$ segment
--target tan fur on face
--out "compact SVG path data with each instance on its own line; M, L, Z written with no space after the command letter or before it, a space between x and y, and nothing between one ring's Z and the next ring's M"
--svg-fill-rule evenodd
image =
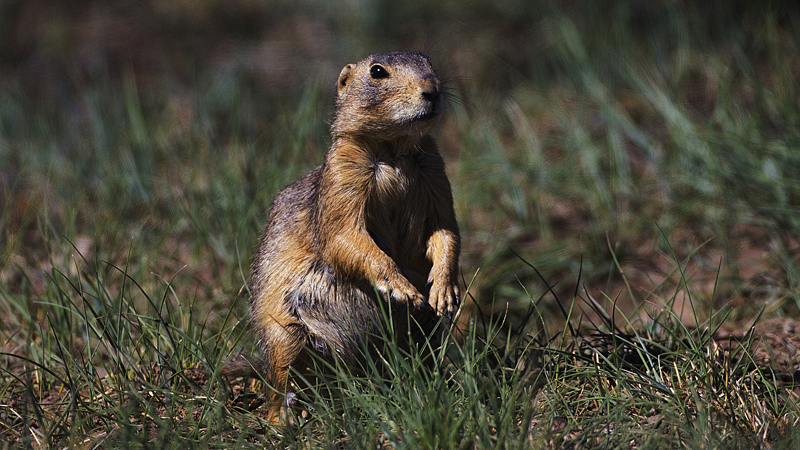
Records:
M427 57L420 53L394 53L392 54L372 55L355 64L348 64L341 72L337 85L337 96L336 117L332 131L334 137L345 135L368 135L382 139L392 139L396 137L414 135L418 138L428 132L440 114L443 106L441 99L441 86L432 69ZM374 65L379 65L387 70L389 77L381 79L375 79L370 76L370 70ZM425 101L423 94L440 97L437 102Z

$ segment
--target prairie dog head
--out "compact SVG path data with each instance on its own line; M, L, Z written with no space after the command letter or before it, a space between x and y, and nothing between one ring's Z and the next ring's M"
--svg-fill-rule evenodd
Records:
M349 64L342 69L337 82L336 114L332 128L333 136L351 134L390 139L394 137L425 135L440 116L444 106L441 83L432 68L428 56L419 52L395 52L386 54L373 54L354 64Z

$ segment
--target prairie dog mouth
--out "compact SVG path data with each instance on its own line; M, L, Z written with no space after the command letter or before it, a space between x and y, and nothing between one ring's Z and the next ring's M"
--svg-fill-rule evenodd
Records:
M439 113L435 110L431 109L429 110L421 113L416 116L417 117L412 118L412 122L413 121L425 122L430 121L438 117Z
M426 103L419 113L414 116L412 120L421 122L428 121L432 120L438 117L441 112L443 108L443 102L441 94L439 94L432 98L426 98Z

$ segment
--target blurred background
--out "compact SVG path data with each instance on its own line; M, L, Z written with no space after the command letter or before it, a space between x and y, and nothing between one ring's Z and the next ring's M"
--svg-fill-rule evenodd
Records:
M463 238L462 273L481 311L520 317L534 303L545 318L560 315L556 297L593 317L589 299L643 321L658 308L671 307L681 320L694 324L723 309L742 321L763 310L768 315L796 316L800 305L800 243L800 15L791 2L683 1L466 1L103 0L0 0L0 289L6 317L19 308L33 311L56 292L47 286L60 274L79 276L112 292L124 289L123 271L145 291L170 288L176 299L190 299L198 318L211 324L232 309L240 318L246 311L246 274L275 193L320 162L328 145L336 78L342 67L371 53L417 49L429 54L452 99L436 136L447 162ZM13 334L13 320L0 326Z

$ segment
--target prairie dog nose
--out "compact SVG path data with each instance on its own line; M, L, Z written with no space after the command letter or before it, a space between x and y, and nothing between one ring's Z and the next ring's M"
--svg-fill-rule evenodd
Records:
M441 88L440 83L437 77L433 74L429 74L423 78L420 84L420 92L423 97L427 100L432 101L438 97L441 93Z

